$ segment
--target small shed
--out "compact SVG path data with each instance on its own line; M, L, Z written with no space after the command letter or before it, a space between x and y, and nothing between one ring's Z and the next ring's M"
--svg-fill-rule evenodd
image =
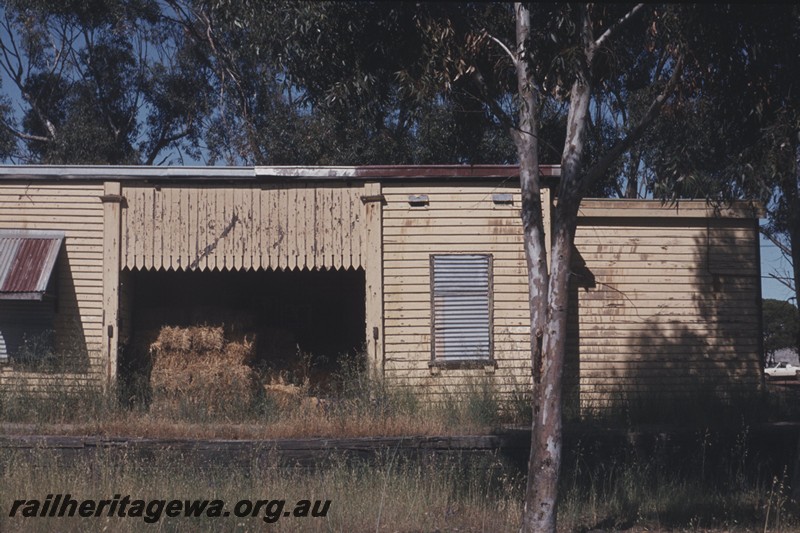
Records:
M268 332L265 337L311 351L365 351L372 369L396 387L410 387L438 394L469 387L476 379L489 380L506 393L526 388L530 375L528 287L521 230L518 170L515 166L450 166L286 167L84 167L0 166L0 388L115 383L124 352L145 330L159 323L190 323L202 320L240 321ZM571 316L567 378L570 396L586 405L610 401L616 394L676 392L700 386L728 390L735 386L756 387L760 377L760 279L757 211L744 203L718 209L696 200L667 206L655 201L585 200L581 207L572 280ZM59 363L43 371L29 363L39 355ZM547 184L559 179L559 167L541 168ZM551 195L548 187L542 192L548 234Z

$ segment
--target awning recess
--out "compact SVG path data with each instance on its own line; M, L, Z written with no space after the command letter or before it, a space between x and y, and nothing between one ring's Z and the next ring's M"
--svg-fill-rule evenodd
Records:
M43 300L64 236L63 232L32 230L0 230L0 299L35 300Z

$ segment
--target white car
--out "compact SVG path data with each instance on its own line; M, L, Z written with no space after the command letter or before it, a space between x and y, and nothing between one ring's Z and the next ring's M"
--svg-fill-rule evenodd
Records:
M800 374L800 367L784 362L778 362L766 367L764 371L765 375L768 379L791 378L797 378Z

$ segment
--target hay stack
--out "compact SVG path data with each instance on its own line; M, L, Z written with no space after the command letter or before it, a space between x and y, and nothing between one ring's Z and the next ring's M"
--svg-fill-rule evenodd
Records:
M223 328L219 326L204 326L176 327L164 326L150 348L152 361L151 382L152 394L151 411L177 413L185 413L187 408L198 408L210 414L248 408L254 397L254 372L250 365L254 355L254 343L246 338L239 342L226 342Z

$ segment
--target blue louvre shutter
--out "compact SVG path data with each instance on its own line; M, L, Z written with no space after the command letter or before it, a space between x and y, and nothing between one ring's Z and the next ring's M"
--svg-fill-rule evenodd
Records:
M434 358L449 360L470 360L489 359L492 355L491 325L492 321L491 306L491 256L482 254L431 255L432 283L432 299Z

